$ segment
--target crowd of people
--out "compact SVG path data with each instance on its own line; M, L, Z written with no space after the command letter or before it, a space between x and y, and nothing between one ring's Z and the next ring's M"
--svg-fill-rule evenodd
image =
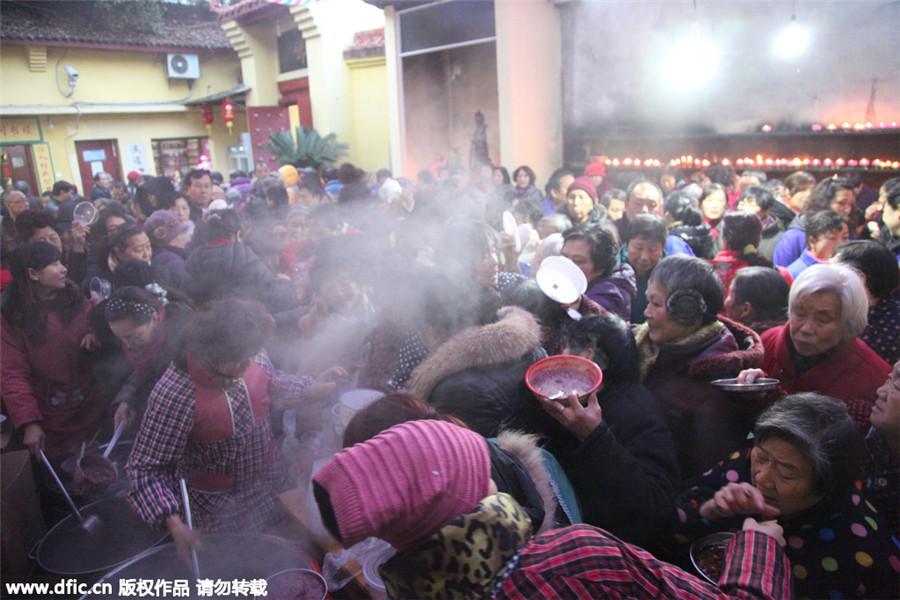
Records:
M135 440L127 465L129 503L145 522L168 531L184 553L204 531L271 531L280 517L275 494L295 484L282 439L320 428L339 391L362 386L385 394L353 417L335 456L312 480L325 527L345 547L375 535L399 550L380 570L391 597L574 597L897 598L900 590L900 177L869 190L857 175L821 178L799 170L782 181L716 164L688 176L669 166L650 176L632 170L608 177L604 162L591 162L580 174L560 167L539 190L534 169L486 165L473 171L452 166L407 179L381 169L371 177L350 163L317 170L259 163L253 173L218 174L198 167L178 178L129 175L126 183L99 172L86 199L64 180L39 199L20 186L2 192L2 407L16 431L12 444L60 463L83 442L122 428ZM535 397L524 380L533 363L553 354L581 355L601 367L602 385L585 399ZM585 276L586 290L564 305L545 295L535 278L550 256L564 257ZM734 531L717 585L691 575L690 544L715 531ZM179 485L187 481L196 529L187 528ZM100 217L85 223L74 207L92 201ZM779 380L774 390L744 392L762 377ZM281 427L286 410L296 414L297 432Z

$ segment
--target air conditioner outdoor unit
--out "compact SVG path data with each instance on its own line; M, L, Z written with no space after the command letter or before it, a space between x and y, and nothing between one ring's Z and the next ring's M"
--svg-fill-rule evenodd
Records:
M199 79L200 75L198 55L180 54L167 54L167 73L169 78L195 79Z

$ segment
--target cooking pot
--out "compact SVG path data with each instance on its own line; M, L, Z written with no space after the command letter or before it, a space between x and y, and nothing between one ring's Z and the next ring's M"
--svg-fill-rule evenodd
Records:
M201 578L224 581L265 579L279 572L296 568L311 568L310 562L302 552L289 541L278 537L261 534L223 534L203 534L200 548L197 552ZM175 580L193 580L193 576L187 565L178 557L174 544L162 544L136 557L103 576L98 583L108 582L112 584L113 594L109 596L87 594L80 600L118 599L119 581L127 579ZM193 581L189 584L192 594L196 594L197 590ZM234 596L246 599L247 594ZM231 597L217 594L217 598Z
M106 498L79 508L86 519L90 515L96 516L100 522L92 531L85 531L74 514L70 514L54 526L33 549L32 554L42 568L53 573L65 575L80 575L107 571L127 561L162 541L168 534L164 531L153 529L143 522L133 510L125 498Z

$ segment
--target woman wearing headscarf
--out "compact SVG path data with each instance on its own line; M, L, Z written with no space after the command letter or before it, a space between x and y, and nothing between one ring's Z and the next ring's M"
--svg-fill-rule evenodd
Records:
M392 544L399 552L378 569L390 598L517 598L602 597L707 599L718 598L782 598L790 595L789 565L775 539L780 536L780 527L749 520L729 545L724 574L718 588L652 557L649 553L585 524L534 535L531 520L510 494L500 493L492 480L488 443L478 434L446 422L423 420L399 424L367 441L341 451L313 477L313 492L326 528L347 548L373 535Z

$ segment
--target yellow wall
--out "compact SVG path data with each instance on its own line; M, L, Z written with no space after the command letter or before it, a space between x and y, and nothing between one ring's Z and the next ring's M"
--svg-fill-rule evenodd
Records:
M33 141L46 143L49 151L52 173L35 173L43 188L49 176L54 180L64 179L86 189L80 179L75 149L75 141L113 139L118 141L123 176L133 168L125 154L128 144L143 144L149 174L156 174L150 139L204 137L208 135L198 107L185 107L183 101L233 89L239 85L240 64L235 53L200 54L200 79L195 81L191 92L185 79L168 81L164 53L154 53L77 49L47 48L46 71L32 71L29 66L29 50L27 46L4 45L0 54L0 124L39 123L41 138ZM214 111L216 121L211 132L213 168L224 172L228 171L227 150L229 145L240 145L239 132L247 130L245 113L238 109L233 134L229 137L217 105ZM59 84L63 91L69 90L63 66L70 65L80 73L73 94L68 98L58 91L56 83L56 62L60 62ZM20 136L0 133L0 144L29 142ZM44 148L36 147L38 153L45 152Z
M387 76L384 56L371 57L346 60L348 81L350 122L347 138L338 140L350 145L347 159L361 169L372 172L382 168L390 168L390 152L389 125L386 117L388 110Z
M28 46L7 45L0 51L0 82L2 86L0 105L5 108L12 105L69 106L76 102L134 102L177 101L191 94L186 80L168 80L166 70L166 53L115 51L47 47L46 72L29 71ZM235 53L228 51L215 54L199 54L201 78L194 82L193 96L198 97L238 87L240 66ZM62 58L59 68L59 84L63 91L68 91L64 66L69 65L78 70L79 76L72 97L66 98L56 87L56 64Z
M62 179L77 185L81 191L89 190L91 183L81 181L75 149L75 141L113 139L118 141L119 161L123 177L133 168L126 155L128 144L143 144L144 154L150 166L146 173L156 175L151 144L152 139L195 137L208 137L198 108L184 113L157 113L140 115L84 115L79 119L62 115L4 118L3 123L7 125L29 123L38 122L42 137L29 140L11 135L0 138L0 143L45 143L49 151L52 172L48 173L36 173L41 188L47 187L47 177L51 182ZM218 115L212 130L212 158L213 169L222 171L227 177L228 166L227 151L229 145L239 145L239 131L247 130L245 112L241 111L236 114L234 134L229 137L225 126Z

